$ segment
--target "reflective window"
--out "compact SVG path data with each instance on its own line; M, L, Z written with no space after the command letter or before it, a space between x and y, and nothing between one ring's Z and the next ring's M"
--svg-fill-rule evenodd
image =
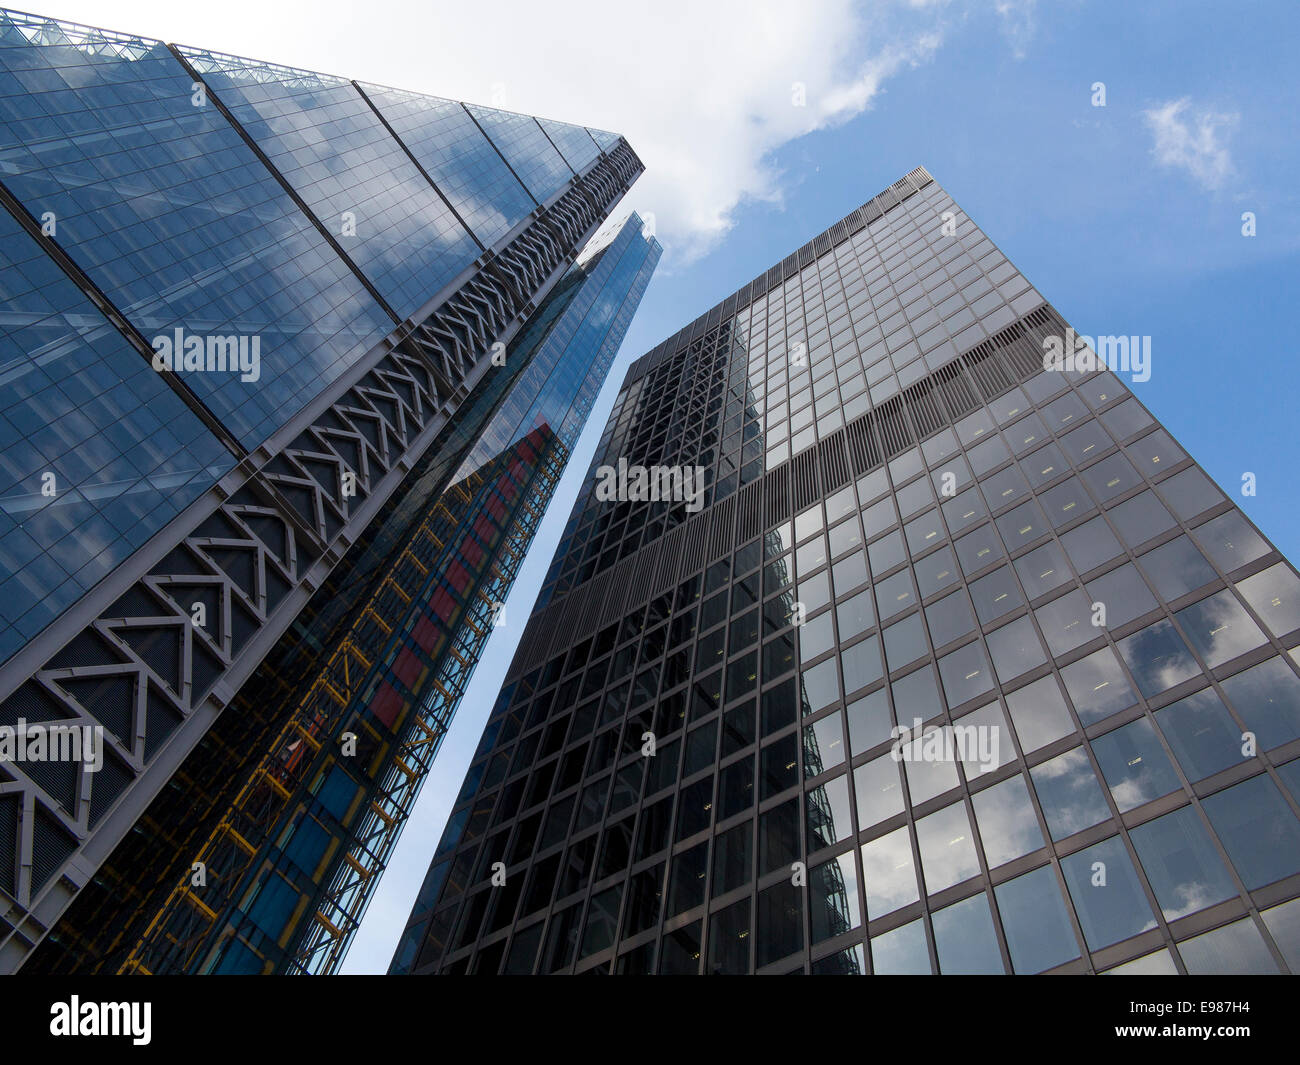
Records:
M1086 585L1086 592L1094 604L1101 603L1105 608L1104 627L1115 628L1123 625L1154 609L1157 603L1131 562L1127 563Z
M1242 760L1242 739L1218 695L1211 689L1205 689L1176 702L1156 712L1155 719L1190 781L1196 782Z
M1142 866L1166 920L1173 921L1236 895L1229 872L1217 852L1195 809L1187 806L1131 830L1130 835Z
M1053 840L1060 840L1109 818L1111 813L1084 747L1077 747L1031 769L1030 774Z
M1077 573L1087 573L1122 553L1122 547L1102 517L1096 517L1060 537L1066 556Z
M1183 535L1140 557L1139 565L1164 600L1169 602L1216 579L1215 571L1187 536Z
M933 894L978 874L980 869L965 804L960 801L919 819L916 823L917 841L921 856L923 875L927 893Z
M1007 707L1023 750L1028 754L1075 731L1075 725L1053 676L1047 676L1006 696Z
M1199 674L1200 670L1180 636L1169 621L1164 619L1119 642L1118 650L1143 695L1151 697Z
M1117 807L1122 813L1180 788L1179 780L1161 744L1154 727L1147 718L1139 719L1093 740L1092 749Z
M854 853L850 852L809 870L809 896L811 927L811 942L815 944L857 928L861 921Z
M1045 866L997 886L995 894L1014 971L1019 974L1040 973L1079 957L1080 951L1053 868Z
M848 777L842 774L804 794L807 846L810 852L832 846L836 843L849 838L854 832L849 796Z
M1053 656L1059 656L1097 637L1102 629L1092 623L1094 614L1091 600L1079 589L1072 589L1063 596L1037 608L1034 612Z
M854 788L857 798L857 806L860 829L865 830L882 821L903 811L905 806L900 777L900 763L887 753L854 769Z
M1122 539L1130 548L1134 548L1176 525L1175 521L1152 491L1148 490L1116 506L1107 513Z
M905 826L864 845L861 849L864 883L866 887L868 919L874 920L919 899L909 833Z
M1249 917L1178 943L1178 948L1189 975L1229 975L1276 974L1279 970L1255 923Z
M1003 567L969 585L970 594L981 623L986 624L1021 605L1024 601L1012 570L1008 567Z
M926 937L924 920L918 919L871 939L872 972L877 975L928 975L932 972Z
M1071 572L1062 549L1055 542L1050 542L1016 560L1014 566L1027 595L1031 599L1038 598L1070 580Z
M986 639L993 665L999 680L1005 683L1025 673L1046 661L1046 657L1030 617L1023 617L988 634Z
M1300 626L1300 580L1286 563L1279 563L1238 583L1236 587L1243 597L1262 619L1274 635L1283 636Z
M1256 737L1259 749L1269 750L1300 736L1300 680L1282 658L1274 658L1225 680L1222 685L1230 703Z
M991 869L1038 849L1045 844L1024 777L1018 774L974 795L972 801L987 863Z
M1004 970L987 896L983 892L938 911L932 917L940 972L947 974L1001 974Z
M1193 536L1211 560L1227 573L1268 553L1268 546L1238 511L1229 511L1193 530Z
M890 739L894 722L891 714L886 690L883 688L849 704L846 711L847 716L851 751L853 755L858 755Z
M932 604L925 609L926 619L934 646L941 647L973 631L976 625L965 590L960 590Z
M953 708L990 690L993 686L993 679L981 643L976 641L950 653L939 660L939 668L948 707Z
M1204 799L1202 806L1237 871L1248 889L1255 890L1300 871L1300 825L1271 778L1261 774Z
M914 569L922 597L927 598L957 581L958 577L952 551L948 546L914 563Z
M1122 667L1108 646L1060 670L1066 689L1082 723L1087 726L1134 705L1138 698L1125 676Z
M908 618L889 627L883 634L886 658L890 673L903 667L928 653L929 648L926 639L921 614L917 613Z
M1266 637L1229 590L1224 590L1179 611L1175 615L1188 639L1211 668L1221 665L1267 642Z
M1120 839L1116 836L1062 859L1061 868L1089 949L1095 951L1155 927L1156 922L1136 874L1133 864Z

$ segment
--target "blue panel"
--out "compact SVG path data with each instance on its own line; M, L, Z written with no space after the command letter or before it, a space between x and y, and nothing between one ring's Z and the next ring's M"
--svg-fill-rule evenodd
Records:
M235 464L233 456L199 420L6 211L0 210L0 661L7 658Z
M588 128L588 131L602 151L609 152L616 148L621 138L616 134L601 130Z
M518 114L467 104L466 106L534 197L542 204L558 193L574 176L571 169L548 139L534 118Z
M538 122L561 153L570 167L576 172L580 173L599 158L600 151L592 137L584 127L547 119L538 118Z
M491 247L538 205L460 103L365 84L363 89L408 149L430 176L484 245Z
M411 316L477 257L481 250L353 85L345 80L194 50L181 50L274 166L401 318Z
M149 341L176 335L211 339L242 336L261 345L257 375L219 370L186 371L187 384L246 446L253 447L389 332L394 324L211 102L194 103L191 77L163 45L0 12L0 176L34 216L54 212L59 242Z
M507 359L523 358L529 362L454 478L455 482L487 463L539 426L547 426L567 449L575 444L661 254L659 243L642 235L643 222L633 213L603 249L571 267L508 352Z

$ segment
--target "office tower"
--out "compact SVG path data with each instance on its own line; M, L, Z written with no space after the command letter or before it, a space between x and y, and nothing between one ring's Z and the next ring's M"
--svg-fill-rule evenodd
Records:
M337 967L395 841L660 252L634 215L592 240L642 165L615 134L24 15L0 14L0 282L4 374L0 724L15 735L58 722L103 728L100 767L11 755L0 764L0 968L28 972L327 972Z
M595 455L590 489L576 504L392 963L392 972L819 973L1300 972L1300 680L1300 584L1293 569L1157 422L1126 384L1150 370L1143 338L1100 339L1078 351L1063 320L925 170L917 169L631 365ZM708 488L700 511L677 499L601 499L602 468L704 466ZM1178 354L1155 351L1155 373L1170 372ZM1126 367L1095 370L1094 355Z

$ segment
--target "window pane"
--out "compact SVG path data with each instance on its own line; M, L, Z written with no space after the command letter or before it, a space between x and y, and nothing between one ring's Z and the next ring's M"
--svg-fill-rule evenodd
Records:
M745 898L709 917L709 972L713 974L747 974L749 970L749 954L751 923L751 899Z
M1269 547L1237 511L1230 511L1194 529L1193 535L1208 557L1225 572L1230 572L1267 553Z
M987 863L993 868L1038 849L1045 845L1024 777L1017 775L973 796L972 800Z
M909 833L905 826L864 845L861 849L864 883L866 887L868 918L873 920L919 900Z
M1222 686L1231 704L1257 738L1258 749L1268 750L1300 736L1300 680L1282 658L1274 658L1225 680Z
M812 936L814 944L852 930L860 925L860 911L854 855L850 852L812 869L809 876Z
M804 797L805 807L807 846L810 852L831 846L850 837L854 831L850 805L847 775L842 775L807 792Z
M1254 890L1300 871L1300 825L1271 779L1261 774L1203 800L1203 808L1247 888Z
M1085 727L1136 704L1137 698L1112 650L1104 648L1062 669L1061 673L1071 700L1080 719Z
M1118 649L1143 695L1150 697L1168 689L1198 674L1200 670L1177 632L1169 620L1162 620L1119 642Z
M1025 673L1046 661L1046 657L1030 617L1023 617L988 634L986 638L993 664L999 679L1005 683Z
M1147 718L1141 718L1092 741L1093 752L1117 806L1122 813L1180 788L1179 780L1160 742L1154 727Z
M933 894L978 874L980 870L972 833L964 802L959 802L920 819L915 823L926 890L928 894Z
M1229 874L1194 808L1188 806L1133 829L1130 834L1141 863L1166 919L1172 921L1234 896L1236 892Z
M1007 696L1006 703L1023 751L1028 754L1075 731L1075 726L1054 679L1049 675Z
M954 708L992 689L993 681L987 661L980 642L976 641L946 655L939 660L939 669L948 706Z
M850 748L853 755L858 755L890 739L894 722L891 715L886 690L882 689L853 702L847 708Z
M1242 760L1242 740L1223 703L1212 689L1205 689L1155 712L1156 721L1190 781L1196 782Z
M932 917L940 972L947 974L1002 974L1004 970L987 896L983 892L934 913Z
M1253 921L1247 918L1179 943L1178 948L1190 975L1229 975L1278 974L1278 967Z
M923 920L918 919L871 939L872 972L877 975L927 975L932 973Z
M1279 563L1237 584L1237 589L1275 635L1281 636L1300 626L1300 581L1286 563Z
M1139 560L1140 566L1165 601L1169 602L1216 579L1216 574L1213 568L1187 536L1183 535L1142 556Z
M1265 643L1265 636L1230 591L1224 590L1179 611L1175 615L1191 643L1212 669Z
M1084 748L1078 747L1033 768L1031 776L1053 840L1060 840L1109 818L1111 813Z
M1014 970L1018 974L1039 973L1079 957L1080 951L1052 866L1045 866L997 886L995 893Z
M1131 861L1119 837L1114 837L1061 860L1061 867L1089 949L1095 951L1155 927L1156 923Z
M903 812L905 805L899 772L899 764L891 754L885 754L856 768L853 772L860 828L865 830L890 817Z
M802 890L787 880L761 891L758 897L758 928L756 948L756 966L762 967L803 949L804 944Z

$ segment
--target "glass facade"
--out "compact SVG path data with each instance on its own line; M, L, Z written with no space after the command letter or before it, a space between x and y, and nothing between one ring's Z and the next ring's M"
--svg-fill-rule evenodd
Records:
M327 972L339 965L420 786L661 252L635 216L593 240L642 167L629 145L612 134L30 15L0 10L0 580L0 727L56 719L104 729L102 766L5 758L0 779L0 972ZM194 860L211 874L205 884L190 881Z
M1300 577L1109 369L1046 370L1043 354L1068 326L936 181L918 169L632 365L593 459L591 489L579 497L391 965L392 973L1276 973L1296 970L1300 867ZM594 473L621 460L645 466L700 465L706 472L705 506L601 498Z

